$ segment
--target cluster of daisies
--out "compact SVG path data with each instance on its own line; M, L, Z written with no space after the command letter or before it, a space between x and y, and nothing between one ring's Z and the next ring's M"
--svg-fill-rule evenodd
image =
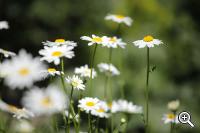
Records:
M39 51L40 57L34 57L24 49L20 50L18 54L6 50L0 49L0 53L5 57L1 62L0 67L0 77L4 79L3 82L11 89L16 90L14 89L26 90L22 98L21 105L22 103L23 108L19 108L13 105L9 105L2 100L0 100L0 109L12 114L19 119L22 118L26 118L26 119L43 115L47 116L58 113L65 114L65 117L69 117L74 118L78 115L74 111L72 94L68 93L65 84L69 84L73 90L81 92L87 88L87 83L88 79L93 79L97 76L97 72L94 67L89 67L87 64L74 69L74 75L67 75L64 70L64 59L71 59L75 56L74 49L78 46L76 42L63 39L57 39L54 41L48 41L42 42L44 48ZM115 100L110 102L96 98L90 97L84 97L78 100L78 109L96 117L105 118L109 118L112 114L120 112L132 114L142 114L143 110L142 106L135 105L131 102L123 99ZM90 36L82 36L80 39L88 42L88 46L92 46L92 45L104 47L111 49L120 48L125 49L127 44L120 38L116 36L102 36L92 35ZM108 63L100 63L97 65L99 72L103 73L108 77L120 75L120 71L110 62ZM150 47L154 47L156 45L162 44L162 40L154 39L150 34L141 40L135 41L132 43L139 48ZM133 21L130 17L110 14L105 17L106 20L111 20L120 24L123 23L130 27ZM43 88L37 87L35 83L48 78L53 79L51 78L60 77L62 82L63 87L60 87L54 84L50 84L49 86ZM0 21L0 29L8 29L9 27L7 21ZM49 64L54 67L48 67ZM172 116L167 117L168 118L172 118ZM167 119L164 120L168 122ZM26 125L29 125L25 122Z

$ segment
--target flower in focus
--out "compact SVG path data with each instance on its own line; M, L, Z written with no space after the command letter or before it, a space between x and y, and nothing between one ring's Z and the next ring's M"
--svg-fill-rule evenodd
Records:
M109 114L107 113L109 109L109 108L106 102L105 101L101 101L97 103L97 109L93 109L91 112L92 115L102 118L108 118L109 116Z
M169 114L164 114L163 118L161 119L163 120L165 124L172 123L179 123L178 118L178 116L177 116L172 113L167 113Z
M34 128L32 124L26 120L22 120L20 121L15 123L14 127L13 127L16 132L23 133L29 133L33 132Z
M9 29L9 25L7 21L0 21L0 30L5 29Z
M121 100L114 101L112 102L111 111L113 113L121 112L130 113L140 114L144 111L143 110L142 106L135 105L131 102L129 102L125 100L119 99Z
M89 41L88 46L91 46L95 44L102 44L103 42L103 41L102 37L96 36L97 35L92 35L92 37L84 36L81 37L82 40Z
M74 75L72 76L74 77L70 77L66 78L66 80L74 89L81 90L85 90L85 84L84 86L83 82L78 76Z
M34 82L38 81L42 79L42 75L39 74L39 71L43 70L47 67L41 62L40 62L39 58L33 58L31 54L29 54L24 50L20 50L19 54L11 59L12 60L7 60L3 62L0 66L0 73L5 79L4 81L6 85L7 85L12 89L18 88L21 89L28 87L27 88L32 86Z
M100 71L101 72L102 72L109 76L115 76L120 75L120 72L119 71L114 65L105 63L100 63L99 65L98 63L98 67Z
M45 89L41 89L37 88L36 87L25 93L25 95L22 100L23 105L28 109L35 113L37 115L50 115L50 114L62 112L63 110L67 108L67 98L61 90L60 92L60 89L54 86L49 86Z
M142 48L146 47L146 46L150 48L153 47L155 46L153 45L159 45L164 43L162 41L158 39L154 39L154 37L150 35L148 35L144 37L143 40L138 40L133 42L134 45L140 48Z
M0 53L4 55L4 57L8 58L9 57L15 56L17 55L13 52L8 51L0 48Z
M77 74L84 78L88 78L86 77L90 78L91 70L92 69L88 68L88 65L86 65L79 67L75 68L75 74ZM95 76L96 77L97 74L94 68L92 71L92 80Z
M87 113L89 113L93 110L98 109L98 104L97 104L100 100L97 98L86 97L80 100L79 101L78 107L82 110L83 110Z
M9 113L13 114L13 117L16 117L18 119L24 118L28 119L29 118L34 117L34 114L28 110L24 108L21 109L16 107L16 106L11 105L7 104L0 99L0 109Z
M45 78L49 76L52 76L64 74L63 72L59 71L54 68L49 68L46 70L42 70L41 73L43 76Z
M39 54L43 56L40 60L42 61L45 60L49 63L54 62L55 65L59 65L60 63L60 59L61 57L65 57L71 59L73 56L74 58L74 50L73 52L74 47L70 46L62 45L60 46L53 46L51 47L45 46L44 49L40 50L39 53Z
M126 43L122 41L122 39L115 37L109 37L106 36L102 37L103 41L102 45L109 48L118 48L118 46L122 48L125 48Z
M45 45L50 47L54 46L58 46L63 45L75 47L78 46L76 45L78 44L73 41L66 41L63 39L57 39L53 42L50 41L42 42L44 46Z
M180 104L179 100L175 100L168 103L168 109L172 111L177 111L180 105Z
M125 16L121 15L109 14L104 18L107 20L111 20L118 23L124 23L128 26L132 26L131 25L133 21L130 17Z

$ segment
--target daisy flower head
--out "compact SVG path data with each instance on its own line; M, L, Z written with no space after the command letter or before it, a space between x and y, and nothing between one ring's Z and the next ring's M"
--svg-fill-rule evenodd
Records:
M126 43L121 40L123 39L119 38L118 38L114 36L115 37L109 37L106 36L102 37L103 41L102 46L110 48L119 48L117 47L125 48Z
M42 70L41 73L43 76L45 78L49 76L54 76L59 75L60 77L61 74L65 74L63 72L59 71L54 68L49 68L46 70Z
M67 108L67 103L68 105L67 98L63 92L58 88L54 86L49 86L45 89L41 89L36 87L25 93L25 94L22 100L22 104L28 109L32 111L35 115L39 116L40 115L50 115L52 114L61 112Z
M133 21L130 17L121 15L113 14L108 14L105 18L106 20L110 20L118 23L123 23L127 25L127 26L131 26Z
M74 89L81 90L85 90L85 85L84 85L82 80L76 75L74 75L71 77L66 78L66 80Z
M9 60L4 61L0 66L0 73L5 79L4 81L6 85L10 87L12 89L18 88L19 89L23 89L26 87L28 88L32 86L34 82L41 80L43 78L42 75L39 74L40 71L46 69L46 66L38 59L40 58L33 58L31 54L29 54L24 50L20 50L18 55Z
M179 100L173 100L175 101L170 101L168 104L168 109L172 111L177 111L180 105L180 104Z
M99 108L98 106L98 102L101 101L97 98L86 97L80 100L79 101L78 107L82 110L83 110L87 113L90 113L91 111Z
M140 48L149 47L150 48L155 46L153 45L159 45L164 43L162 41L158 39L154 39L154 37L150 35L148 35L144 37L143 40L138 40L133 42L134 45Z
M92 37L86 36L82 36L81 39L89 42L88 45L89 46L91 46L95 44L102 44L103 42L103 41L102 37L96 36L97 35L92 35Z
M109 116L108 112L109 108L106 102L105 101L101 101L97 103L97 107L99 107L97 109L93 109L91 112L92 115L102 118L108 118Z
M98 69L99 67L100 72L102 72L109 76L115 76L120 75L120 73L118 69L112 64L103 63L99 63L101 64L98 64Z
M0 53L4 55L4 57L8 58L9 57L15 56L17 55L13 52L5 50L0 48Z
M142 106L135 105L131 102L124 100L120 99L116 101L114 101L112 102L111 111L113 113L122 112L134 114L140 114L144 111L143 110Z
M95 69L91 69L87 66L89 65L83 65L85 66L76 67L74 72L76 73L74 74L77 74L84 78L90 78L91 70L92 70L92 79L97 76L97 74L95 70Z
M73 41L67 41L63 39L56 39L54 42L50 41L43 42L42 41L43 45L51 47L54 46L59 46L63 45L75 47L77 46L77 43Z
M165 124L172 123L177 123L175 124L179 123L178 119L178 115L177 117L176 115L172 113L167 113L169 114L164 114L162 120L163 120Z
M7 21L0 21L0 30L5 29L9 29L9 25Z
M59 65L60 63L60 59L61 57L65 57L71 59L73 56L74 58L74 50L73 52L74 47L72 46L60 45L62 46L53 46L51 47L45 46L44 49L40 50L39 53L39 54L43 56L40 60L43 61L45 60L46 61L49 63L55 62L54 63L55 65Z

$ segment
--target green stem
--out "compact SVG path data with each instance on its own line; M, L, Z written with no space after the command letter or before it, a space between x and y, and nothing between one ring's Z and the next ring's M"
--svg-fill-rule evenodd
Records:
M79 107L78 110L78 114L79 118L78 123L78 132L80 132L80 121L81 113L80 115L81 112ZM82 99L82 92L80 92L79 96L79 100Z
M54 132L57 133L58 131L57 123L56 116L52 116L52 123Z
M67 122L69 126L70 124L70 115L71 109L72 99L73 91L74 89L72 85L71 93L70 94L69 105L70 103L69 107L70 107L68 111L68 115ZM69 130L69 129L68 128L68 130Z
M88 118L88 126L89 130L88 128L88 133L92 133L91 128L91 115L89 111Z
M148 129L149 115L149 49L147 46L147 62L146 77L146 118L145 123L146 125L145 124L146 129L146 133L148 133Z
M99 131L99 118L97 118L96 127L96 133L100 132Z

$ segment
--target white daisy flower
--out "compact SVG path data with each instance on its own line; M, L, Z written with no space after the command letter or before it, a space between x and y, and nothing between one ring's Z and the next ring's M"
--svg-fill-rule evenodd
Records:
M95 44L102 44L103 42L103 41L102 37L96 36L97 35L92 35L92 37L84 36L81 37L82 41L83 40L89 41L88 46L91 46Z
M129 102L125 100L119 99L121 100L114 101L112 102L111 111L113 113L121 112L130 113L140 114L144 111L143 110L142 106L135 105L131 102Z
M19 54L11 59L12 60L7 60L3 62L0 66L0 75L4 77L5 79L4 81L6 85L7 85L12 89L19 88L17 89L22 89L26 87L28 88L32 86L34 82L41 80L43 78L42 75L39 74L39 71L43 70L47 67L38 59L40 58L33 58L31 54L29 54L24 50L20 50Z
M124 23L128 26L132 26L131 25L133 21L130 17L125 16L121 15L109 14L104 18L107 20L111 20L118 23Z
M72 76L74 77L70 77L66 78L66 80L74 89L81 90L85 90L85 84L84 86L83 82L78 76L74 75Z
M70 46L62 45L60 46L55 46L49 47L45 46L44 49L40 50L39 53L39 54L43 56L40 60L42 61L45 60L49 63L54 62L55 65L59 65L60 63L60 59L61 57L65 57L71 59L73 56L74 58L74 50L73 52L74 47Z
M159 45L164 43L162 41L158 39L154 39L154 37L150 35L148 35L144 37L143 40L138 40L133 42L134 45L140 48L149 47L150 48L155 46L153 45Z
M7 104L0 99L0 109L6 112L13 114L13 118L14 117L18 119L24 118L28 119L29 118L34 117L34 114L28 110L24 108L21 109L16 107L16 106L11 105Z
M17 55L13 52L5 50L0 48L0 53L4 55L4 57L8 58L9 57L15 56Z
M67 41L63 39L56 39L54 42L50 41L42 42L44 46L45 45L50 47L54 46L58 46L63 45L75 47L77 46L77 43L73 41Z
M123 39L118 38L114 36L115 37L109 37L105 36L101 38L103 39L103 41L102 46L110 48L119 48L117 47L125 48L126 43L121 40Z
M7 21L0 21L0 30L5 29L9 29L9 25Z
M101 64L98 64L98 69L99 67L100 72L102 72L109 76L115 76L120 75L120 73L118 69L112 64L103 63L99 63Z
M42 70L41 73L43 76L45 78L49 76L54 76L59 75L60 77L61 74L65 74L63 72L59 71L54 68L49 68L46 70Z
M168 109L172 111L174 111L178 110L178 109L180 105L180 104L179 100L175 100L168 103Z
M67 103L67 98L63 92L59 90L61 89L54 86L49 86L45 89L40 89L36 87L25 93L25 95L22 100L23 105L27 108L33 112L37 115L50 115L54 113L58 113L64 111L67 107L68 101Z
M80 100L79 101L78 107L82 110L83 110L87 113L89 113L93 110L98 109L98 105L97 104L100 100L97 98L86 97Z
M169 114L164 114L163 118L161 119L163 120L165 124L172 123L179 123L178 118L178 116L176 116L172 113L167 113Z
M34 128L32 124L26 120L21 120L15 123L13 129L14 127L14 131L21 133L29 133L33 132Z
M93 109L91 112L92 115L102 118L108 118L109 116L109 114L107 113L109 109L109 108L106 102L105 101L101 101L97 103L97 105L98 109Z
M76 67L75 70L75 74L77 74L84 78L88 78L86 77L90 78L91 70L92 69L88 68L88 65L83 65L85 66ZM97 76L97 74L94 68L92 71L92 79Z

